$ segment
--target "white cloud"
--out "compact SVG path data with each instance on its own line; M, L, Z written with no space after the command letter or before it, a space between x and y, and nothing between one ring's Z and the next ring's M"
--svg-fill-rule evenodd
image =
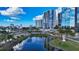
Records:
M5 19L4 21L9 22L15 22L16 20L9 19Z
M26 12L24 12L22 8L18 7L10 7L5 10L0 10L0 14L8 17L8 19L3 20L9 22L14 22L20 19L18 16L18 15L22 14L26 14Z
M8 9L4 10L0 10L0 14L2 15L9 16L15 16L21 14L25 14L25 13L22 8L16 7L9 7Z
M61 13L62 12L62 8L60 7L56 9L56 13Z
M42 20L43 18L43 14L41 15L39 15L33 18L33 20Z
M19 20L21 18L15 17L10 17L10 19Z

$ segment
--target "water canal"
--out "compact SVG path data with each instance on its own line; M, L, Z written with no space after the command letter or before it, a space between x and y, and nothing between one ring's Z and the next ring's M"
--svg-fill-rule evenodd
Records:
M24 41L19 44L17 44L14 48L14 50L19 51L46 51L47 50L44 46L44 45L46 38L42 37L28 37L28 38L24 40Z

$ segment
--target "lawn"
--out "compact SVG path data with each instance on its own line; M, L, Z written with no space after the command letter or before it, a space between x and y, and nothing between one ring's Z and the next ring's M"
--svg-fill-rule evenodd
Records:
M58 47L66 51L79 51L79 43L77 43L73 41L67 40L69 41L63 42L59 39L58 40L57 38L52 40L51 39L50 44L52 44L52 46Z
M32 37L48 37L48 34L31 34Z

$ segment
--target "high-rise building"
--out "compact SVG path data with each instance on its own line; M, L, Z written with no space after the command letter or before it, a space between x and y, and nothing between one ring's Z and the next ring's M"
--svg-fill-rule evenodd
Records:
M54 28L56 23L55 22L56 18L56 14L55 10L49 10L46 12L44 12L43 21L43 28L48 29L53 29Z
M62 15L61 11L62 13L62 8L60 7L55 10L56 12L56 18L55 22L57 23L54 23L58 26L61 26L62 19Z
M48 12L44 12L43 21L43 27L44 29L48 29L49 27L49 23L48 25L49 19L49 10Z
M62 27L61 26L62 18L62 13L58 13L58 26Z
M78 32L79 32L79 7L75 7L75 31Z
M62 10L62 22L61 26L64 27L70 27L70 28L75 26L75 8L71 7L72 8L68 7L63 7Z
M36 24L37 29L38 28L42 28L42 20L35 20Z
M57 25L56 21L57 23L56 18L56 11L54 10L50 10L50 14L49 17L50 15L49 19L50 23L49 21L50 27L50 29L52 29Z
M43 25L42 21L43 23L43 15L39 15L34 18L35 22L35 26L38 28L42 28L43 27L42 23Z

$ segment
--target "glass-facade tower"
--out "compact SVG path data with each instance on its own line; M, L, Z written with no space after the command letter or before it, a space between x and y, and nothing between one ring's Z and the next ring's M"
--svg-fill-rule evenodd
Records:
M75 26L75 8L69 7L63 7L62 10L62 27L69 27L70 28Z
M75 28L76 32L79 32L79 7L75 7Z
M55 10L49 10L46 12L44 12L43 21L43 28L48 29L52 29L53 28L55 24L54 25L54 20L56 20L56 16L55 18L56 15Z

